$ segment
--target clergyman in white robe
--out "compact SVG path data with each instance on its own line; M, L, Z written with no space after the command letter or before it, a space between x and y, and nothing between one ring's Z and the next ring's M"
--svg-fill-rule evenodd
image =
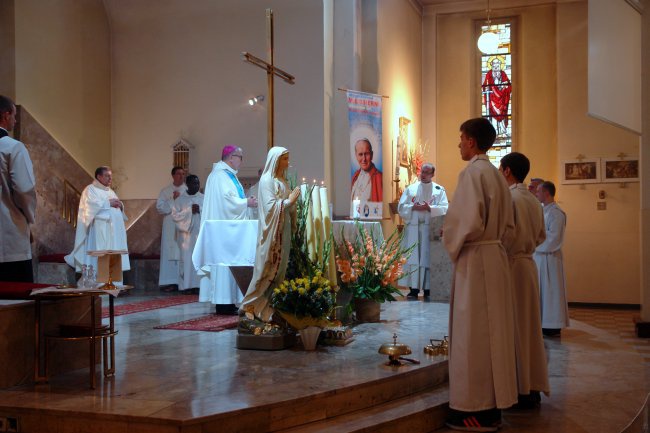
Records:
M528 396L533 392L543 392L548 395L550 388L548 378L548 371L539 312L539 291L537 267L532 257L536 247L545 239L544 223L541 206L536 198L529 191L525 183L514 183L509 186L513 204L515 229L506 241L511 270L514 306L518 391L521 396Z
M487 129L494 131L488 120L480 118L470 120L461 125L461 141L459 146L463 160L468 161L467 166L459 174L457 187L450 204L443 227L443 241L454 267L450 304L449 392L450 408L467 413L509 407L517 402L513 306L508 259L502 242L508 231L513 230L513 217L512 202L506 182L485 154L495 139L481 138L485 150L478 149L479 139L471 136L472 128L485 135Z
M177 280L179 291L198 288L200 283L200 279L192 263L192 253L198 237L200 229L201 214L192 212L193 205L198 205L200 210L203 207L204 195L198 191L192 195L186 192L175 200L171 216L175 223L176 229L175 237L180 251L180 262L178 266L180 272L178 282Z
M179 270L180 252L175 238L176 226L171 216L172 210L175 200L174 193L177 193L177 197L184 193L188 187L183 183L184 171L181 167L174 167L171 174L174 178L174 182L161 190L156 203L156 208L159 214L163 216L160 251L160 259L159 286L177 284L179 276Z
M97 178L84 189L81 195L79 206L74 246L73 251L65 257L66 263L75 268L76 272L81 272L83 265L90 265L97 270L97 257L88 255L87 251L104 250L128 250L125 223L127 219L121 207L111 207L110 199L119 199L109 185L102 184ZM124 253L121 257L123 271L130 270L129 255ZM114 276L113 280L117 282L122 280L122 276L118 278Z
M566 213L553 201L544 205L543 209L546 238L544 242L537 247L534 254L534 259L537 265L539 277L542 329L559 330L570 325L565 285L565 276L563 268L563 261L562 248L566 224ZM539 188L543 187L542 183Z
M243 187L237 177L237 170L223 160L213 164L213 170L208 177L205 190L204 204L201 214L201 225L207 220L240 220L249 219L249 200L245 195ZM238 286L228 266L209 265L198 270L201 277L199 302L210 302L214 304L234 304L239 306L243 298L242 292ZM227 146L225 150L229 148L237 149L240 155L242 150L233 146ZM234 150L221 158L231 158Z
M430 241L430 217L447 214L448 202L444 188L431 180L434 173L433 164L424 164L421 169L420 180L405 188L398 204L398 212L405 224L404 231L403 246L407 248L417 244L404 267L404 271L408 274L399 281L400 285L408 286L411 290L409 297L417 298L417 294L422 288L425 297L429 297ZM426 204L429 210L415 210L414 206Z

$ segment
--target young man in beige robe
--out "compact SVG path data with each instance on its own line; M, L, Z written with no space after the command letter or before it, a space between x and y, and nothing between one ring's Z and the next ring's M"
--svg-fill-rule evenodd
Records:
M540 314L539 289L537 268L533 258L534 249L546 239L542 209L537 199L528 190L524 182L530 168L530 162L526 156L517 152L512 152L502 158L499 170L508 183L513 203L515 229L505 243L510 263L514 305L518 389L519 395L517 409L534 409L540 405L540 392L549 393L549 387L546 355L543 340Z
M496 138L496 132L488 120L484 118L469 119L461 125L459 146L462 159L469 162L459 175L457 187L448 210L443 227L443 242L454 266L450 305L449 393L451 413L446 425L453 429L467 431L496 431L501 424L501 409L510 407L517 402L517 392L513 306L508 258L502 242L514 227L512 202L506 182L485 154Z

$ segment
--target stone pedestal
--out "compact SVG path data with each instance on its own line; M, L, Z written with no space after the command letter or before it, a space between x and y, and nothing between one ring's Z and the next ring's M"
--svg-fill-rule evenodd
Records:
M453 267L446 250L443 245L440 235L445 216L437 216L431 218L430 225L430 277L429 281L430 295L430 300L438 302L449 302L450 298L451 283L453 272Z

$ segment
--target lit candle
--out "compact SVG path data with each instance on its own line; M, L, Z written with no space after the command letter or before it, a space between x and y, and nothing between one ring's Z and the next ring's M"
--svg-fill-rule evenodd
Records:
M322 213L320 197L320 189L317 185L313 187L312 194L312 211L314 235L314 245L315 259L319 264L322 259L323 228Z
M355 219L361 218L360 217L360 201L358 197L356 197L353 201L353 213L352 217Z
M329 200L327 187L320 187L320 198L322 211L323 225L323 240L325 241L330 238L331 230L331 217ZM336 284L337 280L335 260L335 252L331 248L326 271L327 278L334 284Z

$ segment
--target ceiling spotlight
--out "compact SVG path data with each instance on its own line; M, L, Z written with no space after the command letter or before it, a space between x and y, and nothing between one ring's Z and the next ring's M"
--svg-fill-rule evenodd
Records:
M248 104L251 106L257 105L259 103L265 100L263 95L258 95L258 96L251 98L248 100Z

